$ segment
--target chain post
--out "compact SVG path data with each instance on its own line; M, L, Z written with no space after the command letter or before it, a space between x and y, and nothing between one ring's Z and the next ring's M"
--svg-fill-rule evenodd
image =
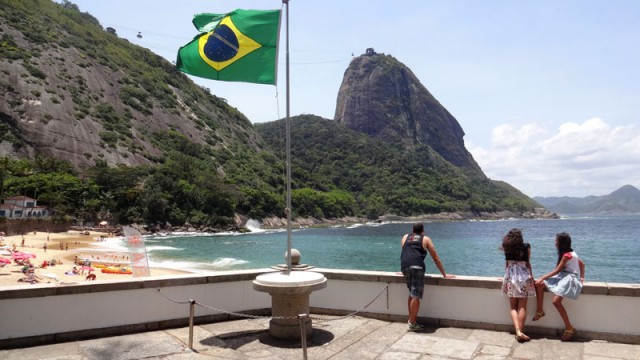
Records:
M299 314L298 317L300 322L301 340L301 344L303 351L303 360L307 360L307 352L306 325L306 321L309 317L309 315L307 314Z
M189 349L193 351L194 351L193 346L193 333L194 319L195 307L196 301L192 299L189 299L190 306L189 325Z

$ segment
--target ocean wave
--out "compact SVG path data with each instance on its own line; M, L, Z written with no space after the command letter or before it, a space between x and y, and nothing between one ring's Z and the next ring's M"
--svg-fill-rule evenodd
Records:
M183 250L182 248L178 248L170 246L154 245L151 246L146 246L146 249L148 252L153 251L174 250Z
M199 273L208 268L207 263L192 262L188 261L166 260L159 261L151 259L149 259L149 267L164 268L186 271L195 273Z
M100 248L117 251L127 251L126 243L126 239L124 237L114 238L105 238L101 241L92 243L91 245Z
M228 258L224 257L226 258L218 258L211 263L209 265L214 268L226 268L238 265L240 265L248 263L248 261L234 258Z

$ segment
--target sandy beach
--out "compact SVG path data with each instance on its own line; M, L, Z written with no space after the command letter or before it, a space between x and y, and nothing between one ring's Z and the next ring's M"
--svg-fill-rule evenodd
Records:
M100 268L96 268L92 273L96 275L96 280L86 280L86 271L84 275L69 275L73 267L81 268L74 263L75 256L79 255L78 249L84 249L96 247L97 243L95 239L104 233L90 232L88 236L76 231L70 231L65 233L32 232L24 235L24 246L22 246L23 235L6 236L0 242L0 246L8 246L10 250L15 247L16 251L35 254L37 256L29 261L36 267L35 272L40 283L92 283L104 281L131 279L133 275L127 274L115 274L103 273ZM17 264L12 260L12 262L0 268L0 288L10 286L22 285L27 286L35 286L27 282L18 281L25 277L21 271L23 266ZM163 268L150 268L151 276L175 274L183 274L185 271ZM56 262L56 266L41 267L44 261L51 263L52 259ZM0 251L5 254L0 256L7 259L11 259L6 248Z

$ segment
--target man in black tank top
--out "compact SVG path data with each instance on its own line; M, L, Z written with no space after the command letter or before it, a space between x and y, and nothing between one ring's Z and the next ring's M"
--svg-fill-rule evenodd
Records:
M441 274L446 278L453 278L456 276L446 274L442 263L430 238L424 235L424 227L422 223L417 223L413 225L413 232L404 236L401 242L402 246L401 259L401 270L409 290L408 305L409 318L408 321L408 331L415 331L422 330L424 327L416 322L421 300L423 296L424 287L425 264L424 260L428 251Z

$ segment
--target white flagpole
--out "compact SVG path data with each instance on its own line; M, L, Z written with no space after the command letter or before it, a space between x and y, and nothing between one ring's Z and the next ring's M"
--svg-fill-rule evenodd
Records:
M291 235L292 229L291 218L292 214L291 193L291 163L290 114L290 90L289 67L289 0L283 0L283 2L286 6L286 58L286 117L285 121L286 131L286 170L287 174L286 193L286 206L285 210L287 217L287 267L286 274L289 275L292 268L291 254L292 246L292 240Z

